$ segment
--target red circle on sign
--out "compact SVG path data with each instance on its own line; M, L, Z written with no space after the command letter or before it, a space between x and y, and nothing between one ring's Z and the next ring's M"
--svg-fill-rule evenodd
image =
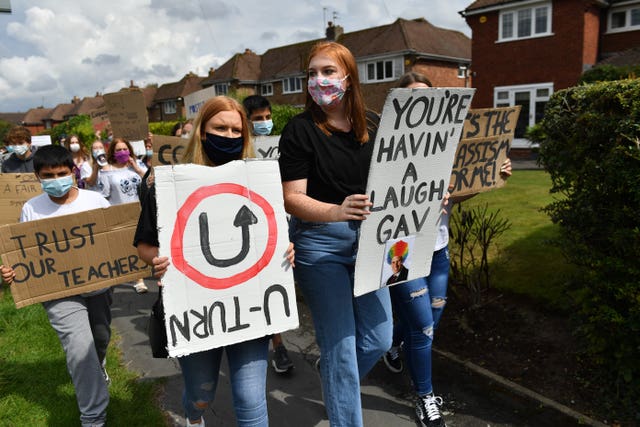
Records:
M211 289L226 289L246 281L257 275L258 272L268 265L275 252L277 237L277 226L273 209L266 199L245 187L237 184L229 183L223 183L199 188L189 196L183 205L178 211L171 242L172 263L176 268L192 280L204 287ZM188 220L199 203L206 198L219 194L237 194L248 199L253 203L259 206L266 215L268 227L268 237L265 251L255 264L243 271L227 278L218 278L205 275L189 264L184 258L183 243L185 228Z

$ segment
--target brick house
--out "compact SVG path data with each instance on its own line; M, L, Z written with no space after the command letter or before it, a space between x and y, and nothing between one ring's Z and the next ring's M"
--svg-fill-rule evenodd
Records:
M477 91L472 103L475 108L521 105L522 109L516 130L515 147L529 144L523 138L526 128L541 120L546 103L555 91L574 86L578 81L582 73L607 58L619 55L623 51L640 45L640 0L631 1L577 0L477 0L460 12L473 32L471 74Z
M22 120L21 124L29 129L32 135L36 135L42 131L49 128L46 127L46 119L51 113L53 109L49 108L45 108L41 106L42 107L33 108L27 111L24 116Z
M178 81L164 84L158 87L153 100L153 104L148 108L149 118L149 122L166 121L175 121L185 116L184 97L202 88L201 84L205 77L201 77L191 72Z
M342 27L329 23L326 34L328 40L334 40L348 47L356 58L367 106L380 112L389 89L394 87L399 77L407 71L414 70L427 75L434 85L454 87L471 86L466 71L470 64L471 50L471 40L460 32L436 27L424 19L406 20L401 18L390 24L344 34ZM216 84L216 94L224 94L224 86L235 89L246 88L249 93L257 93L266 97L274 104L304 105L306 86L306 74L305 69L309 51L314 44L325 39L318 39L270 49L260 56L248 50L236 55L213 73L213 77L205 80L205 84L209 86Z

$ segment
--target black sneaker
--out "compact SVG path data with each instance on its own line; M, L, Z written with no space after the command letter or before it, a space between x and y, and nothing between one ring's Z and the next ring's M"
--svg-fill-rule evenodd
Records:
M390 371L394 373L401 373L403 370L403 364L402 360L400 356L400 346L395 346L397 347L393 347L383 355L383 360L385 364Z
M441 406L443 402L441 397L430 394L423 396L417 396L415 403L415 411L418 419L423 427L447 427L444 419L440 413L439 406Z
M282 345L278 345L274 350L274 355L272 361L272 365L276 373L284 373L288 371L294 367L293 363L288 356L287 349Z

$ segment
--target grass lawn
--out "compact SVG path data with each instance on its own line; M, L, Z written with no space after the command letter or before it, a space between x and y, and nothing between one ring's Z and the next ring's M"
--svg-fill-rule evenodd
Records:
M541 170L515 170L505 187L480 194L462 203L465 208L488 203L490 211L500 209L501 217L508 218L512 224L511 228L496 240L497 249L490 254L490 270L492 287L528 296L541 303L548 304L556 308L566 307L566 297L564 293L564 284L573 267L567 263L559 248L551 244L551 240L558 236L559 226L553 224L548 216L540 209L553 201L555 196L549 193L551 182L548 174Z
M35 426L62 427L79 425L79 415L73 386L66 368L65 357L55 332L50 326L45 312L40 303L16 310L9 290L5 286L4 294L0 299L0 426ZM156 382L138 381L135 373L127 371L122 365L119 352L114 343L118 338L114 333L108 353L107 367L111 380L108 419L109 426L167 426L163 415L155 403L155 395L160 384Z

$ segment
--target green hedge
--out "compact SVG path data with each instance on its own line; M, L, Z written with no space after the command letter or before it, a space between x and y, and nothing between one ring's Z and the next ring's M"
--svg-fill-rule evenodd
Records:
M580 267L582 275L575 279L573 289L579 320L578 332L584 343L584 355L597 364L605 376L600 379L603 395L609 393L612 408L627 419L638 419L640 403L640 101L640 79L584 85L556 92L547 105L544 119L530 135L540 146L540 161L551 175L553 192L559 197L545 209L555 223L560 224L562 231L562 246L569 260Z

